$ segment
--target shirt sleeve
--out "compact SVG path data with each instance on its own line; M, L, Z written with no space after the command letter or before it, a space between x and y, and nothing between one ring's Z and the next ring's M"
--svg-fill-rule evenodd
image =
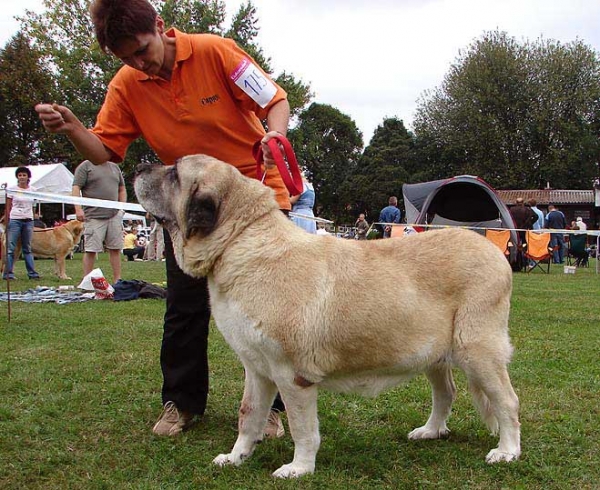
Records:
M125 100L125 96L119 88L119 73L110 84L103 104L98 114L96 124L90 131L99 137L104 146L113 154L111 160L117 163L122 162L130 144L141 135L140 129Z
M259 119L265 119L271 107L282 100L287 99L287 93L279 86L271 78L251 57L231 40L223 39L225 75L227 79L233 95L238 104L246 110L254 112Z
M74 176L74 177L72 185L78 186L81 190L84 188L87 182L87 172L84 167L85 167L85 164L81 164L75 169Z

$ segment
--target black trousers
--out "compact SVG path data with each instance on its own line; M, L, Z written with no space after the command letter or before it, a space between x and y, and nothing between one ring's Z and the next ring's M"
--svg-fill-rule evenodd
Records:
M187 275L180 269L175 260L171 238L165 229L164 236L167 282L167 299L160 359L163 376L162 398L163 404L169 401L174 402L178 409L200 415L204 413L206 407L209 388L208 338L211 312L206 278L195 279ZM283 402L278 394L272 408L281 411L285 410Z
M123 254L127 257L128 261L134 261L135 256L136 258L142 259L144 255L145 249L146 248L139 246L137 246L132 249L123 249Z

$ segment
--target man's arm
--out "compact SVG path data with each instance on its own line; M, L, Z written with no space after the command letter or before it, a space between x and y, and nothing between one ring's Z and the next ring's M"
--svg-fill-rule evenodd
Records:
M394 220L394 223L400 223L401 217L401 213L399 209L397 207L396 210L395 216Z
M272 106L267 115L267 125L269 133L274 132L280 133L284 137L287 133L290 115L290 108L288 100L284 99Z
M125 186L119 186L118 197L118 201L123 203L127 202L127 191Z
M84 221L85 219L84 211L80 205L74 205L75 209L76 219L79 221ZM72 189L72 196L77 197L81 197L81 190L79 186L73 184Z
M261 141L265 168L268 169L275 167L275 162L270 149L267 145L268 141L274 137L281 135L286 136L290 117L290 107L287 98L278 102L271 107L267 115L267 123L268 131Z
M101 164L112 159L112 154L95 134L87 130L78 118L67 107L56 104L37 104L35 108L43 125L48 132L58 134L65 134L79 153L86 159L95 164Z

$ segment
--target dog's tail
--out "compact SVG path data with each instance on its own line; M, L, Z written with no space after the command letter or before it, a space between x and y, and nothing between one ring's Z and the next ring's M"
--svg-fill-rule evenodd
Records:
M491 403L489 399L482 389L475 383L469 382L469 391L470 391L475 405L483 421L494 436L498 433L499 426L498 421L493 412Z

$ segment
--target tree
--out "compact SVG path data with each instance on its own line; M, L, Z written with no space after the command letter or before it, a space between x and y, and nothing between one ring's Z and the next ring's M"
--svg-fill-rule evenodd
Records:
M347 208L352 198L348 192L347 177L353 173L362 149L362 135L352 119L333 107L325 104L312 103L307 110L300 113L298 126L290 132L290 139L294 147L298 160L306 172L315 189L317 214L329 219L336 220L347 219L349 215Z
M41 127L33 107L39 100L52 100L54 92L52 76L40 61L40 53L29 45L28 40L21 32L11 39L0 53L0 166L11 166L32 164L48 157L47 151L49 143L54 138L46 134Z
M405 127L403 121L396 118L387 118L377 127L369 145L359 159L359 163L349 180L354 202L355 213L365 212L371 221L376 220L380 209L387 206L389 196L395 195L400 199L402 195L402 185L409 180L411 171L414 167L414 137Z
M430 165L429 174L439 178L465 173L478 175L497 188L540 188L550 181L555 188L589 188L597 173L596 162L600 148L597 137L600 94L600 64L596 53L579 41L564 45L551 41L526 42L521 44L503 32L490 32L472 44L450 69L441 87L424 95L418 107L414 125L419 159L424 164Z

